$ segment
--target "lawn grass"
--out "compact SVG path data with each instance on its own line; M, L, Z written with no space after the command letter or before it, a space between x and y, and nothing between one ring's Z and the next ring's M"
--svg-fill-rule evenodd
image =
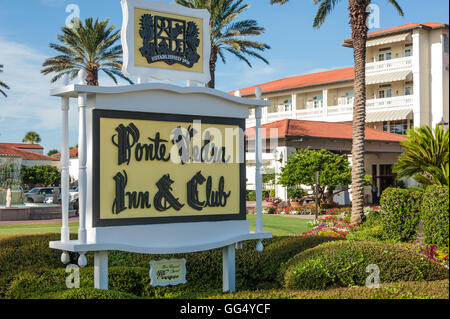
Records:
M9 236L18 235L46 234L47 233L60 233L61 227L61 223L45 223L41 224L20 224L4 225L0 225L0 238ZM78 222L72 222L68 224L71 232L76 233L78 228Z
M287 236L295 234L300 234L313 228L306 223L310 220L298 218L274 215L263 215L263 219L264 231L268 232L272 232L274 236ZM0 225L0 238L2 237L16 235L44 234L49 233L60 233L61 223L56 223L46 224L40 224ZM250 223L250 230L255 231L256 215L247 215L247 219ZM78 226L78 222L69 223L70 231L73 233L77 233Z
M274 215L262 215L264 231L267 232L272 232L273 236L282 236L297 235L312 229L312 226L308 225L309 219L298 218L286 216ZM256 215L247 215L247 219L250 223L250 230L253 231L255 230L256 219Z

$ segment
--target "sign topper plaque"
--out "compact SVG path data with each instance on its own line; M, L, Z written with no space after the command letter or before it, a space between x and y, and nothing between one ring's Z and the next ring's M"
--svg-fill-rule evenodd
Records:
M122 38L123 54L123 73L128 76L149 77L161 80L171 80L176 81L187 80L205 83L210 81L209 64L210 49L209 26L210 13L206 10L191 9L177 4L170 4L163 2L151 2L144 0L122 0L123 16Z

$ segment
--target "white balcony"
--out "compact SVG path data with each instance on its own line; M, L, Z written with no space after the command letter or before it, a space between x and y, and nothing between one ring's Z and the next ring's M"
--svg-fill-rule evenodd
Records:
M372 75L382 73L388 73L392 72L412 70L412 57L411 56L407 57L399 58L389 60L367 63L366 66L366 75Z
M353 111L353 104L341 104L343 105L331 106L325 109L324 107L316 108L299 109L294 112L290 111L286 112L278 112L263 114L262 123L266 123L286 119L310 120L317 121L341 122L352 121ZM366 110L367 114L383 111L389 111L413 109L413 95L406 95L380 99L372 99L366 101ZM246 122L247 127L255 126L255 120L253 115Z

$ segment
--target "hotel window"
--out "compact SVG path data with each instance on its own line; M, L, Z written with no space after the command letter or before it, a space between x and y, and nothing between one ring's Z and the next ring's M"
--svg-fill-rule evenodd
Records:
M404 57L410 57L412 54L412 52L410 48L408 48L404 50Z
M378 97L379 99L388 98L392 97L392 90L390 89L385 89L383 90L379 90L378 93Z
M390 52L385 52L383 53L379 53L378 56L378 61L380 61L391 60L392 58L392 53Z
M318 95L313 97L313 107L316 108L321 108L323 105L323 97L322 95Z
M285 112L292 111L292 99L288 99L283 102L284 110Z
M350 91L346 93L346 103L347 105L352 104L353 104L354 92L352 91Z
M412 95L413 93L413 88L411 87L405 87L405 90L404 95Z
M390 124L390 132L393 133L404 135L405 135L407 130L408 130L408 122L405 118L405 120L391 121Z

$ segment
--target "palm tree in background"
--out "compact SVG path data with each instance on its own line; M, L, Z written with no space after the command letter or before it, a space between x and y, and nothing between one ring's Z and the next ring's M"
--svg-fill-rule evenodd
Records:
M258 25L257 21L249 19L235 22L234 21L239 15L250 7L248 4L243 4L243 0L175 0L177 3L190 8L201 9L207 9L211 15L210 26L211 48L211 53L209 66L210 68L211 80L205 87L215 88L215 73L218 57L220 57L223 63L226 63L225 52L229 52L246 63L249 67L253 67L247 57L254 57L268 64L270 63L259 53L271 47L266 44L256 41L249 40L250 37L259 36L265 32L264 28Z
M4 83L5 82L0 81L0 92L4 97L7 97L7 95L1 88L8 89L9 89L9 86ZM3 65L0 65L0 73L4 72L3 71L2 68L3 70Z
M406 140L401 142L404 150L398 161L394 166L394 172L398 174L397 178L411 177L424 186L435 184L442 186L449 186L449 130L444 128L443 124L437 124L434 129L428 126L422 126L418 128L413 128L407 131Z
M40 138L39 134L33 131L29 132L28 132L23 139L22 142L27 143L33 144L41 142L41 138Z
M365 79L366 47L368 28L367 22L369 15L368 7L372 1L370 0L348 0L348 8L352 33L352 39L355 71L354 90L353 123L352 164L352 208L351 225L360 225L362 221L364 204L364 157L365 153L364 149L365 131L366 101L366 83ZM341 0L312 0L318 7L313 23L313 27L317 29L320 28L334 8ZM404 15L403 11L396 0L386 0L395 7L400 15ZM284 4L290 0L271 0L271 4L279 3Z
M122 73L122 45L116 43L120 38L120 30L115 31L115 26L108 26L109 19L102 21L96 20L94 23L93 18L87 18L83 24L80 20L74 28L66 26L62 28L62 35L57 35L57 39L62 43L60 44L50 43L50 48L54 49L62 54L45 60L41 73L46 75L52 73L57 73L51 80L52 84L67 73L71 79L75 78L80 70L84 69L86 73L86 81L87 85L98 86L98 73L100 70L105 73L117 84L117 77L121 78L132 84L134 83Z

